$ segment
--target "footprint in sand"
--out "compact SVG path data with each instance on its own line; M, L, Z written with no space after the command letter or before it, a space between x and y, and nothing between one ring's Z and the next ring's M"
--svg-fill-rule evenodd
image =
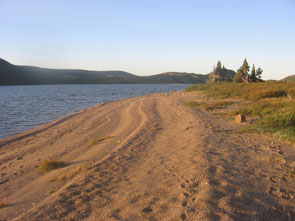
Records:
M273 176L271 178L270 176L270 181L274 182L275 183L279 181L281 179L279 177Z
M270 187L270 189L269 193L274 196L278 196L280 194L280 190L278 188L274 187Z
M152 206L148 206L144 208L143 208L142 212L145 213L149 213L153 211L154 210L150 207Z
M185 188L185 184L183 182L181 185L180 183L181 188L185 189L183 188Z
M282 198L286 200L288 200L292 199L292 195L286 192L282 192L281 195Z
M182 213L180 217L181 217L182 220L186 220L187 218L186 214Z
M283 151L279 150L278 153L281 155L285 155Z
M187 193L185 192L183 193L186 198L188 198L190 195Z

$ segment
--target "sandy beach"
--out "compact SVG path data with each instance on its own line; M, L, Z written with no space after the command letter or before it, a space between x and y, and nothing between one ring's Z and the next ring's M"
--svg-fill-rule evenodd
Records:
M262 134L246 134L238 131L250 122L238 124L218 112L194 109L183 104L187 101L196 101L208 102L201 93L171 92L131 98L102 104L80 111L50 123L8 138L0 140L0 202L4 203L4 207L0 209L0 220L215 220L295 220L295 160L294 145L273 139ZM47 172L39 171L38 167L42 161L50 159L67 162L66 167Z

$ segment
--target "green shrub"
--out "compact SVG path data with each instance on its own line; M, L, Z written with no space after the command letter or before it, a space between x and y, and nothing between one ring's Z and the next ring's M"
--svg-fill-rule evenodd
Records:
M191 101L193 102L185 102L184 105L187 106L193 107L197 107L203 104L200 103L195 101Z
M66 167L68 165L62 161L48 160L46 160L42 162L41 163L38 168L39 170L44 171L49 171L54 170L60 168Z
M294 129L295 129L295 109L294 111L284 112L278 112L271 114L267 115L261 119L262 120L258 123L264 128L270 128L270 130L281 129L289 128L290 127L294 127Z

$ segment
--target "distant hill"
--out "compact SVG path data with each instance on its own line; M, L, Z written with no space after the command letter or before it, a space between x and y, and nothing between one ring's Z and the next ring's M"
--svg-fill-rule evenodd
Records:
M145 82L149 83L152 82L156 82L160 83L171 82L179 83L190 84L193 82L200 83L205 83L208 76L200 74L189 73L181 72L168 72L160 74L144 77Z
M165 83L181 83L192 84L205 83L208 76L199 74L190 73L170 72L149 76L138 76L122 71L93 71L74 69L52 69L29 66L24 66L14 65L0 58L0 85L21 85L54 84L125 84L135 84L146 83L150 84Z
M294 82L295 82L295 75L291 75L289 76L288 76L281 80L281 81Z

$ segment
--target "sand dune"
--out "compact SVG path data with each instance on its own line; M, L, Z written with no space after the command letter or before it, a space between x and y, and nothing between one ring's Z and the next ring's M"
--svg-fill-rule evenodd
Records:
M295 218L295 162L295 156L292 145L268 138L260 134L237 133L238 129L243 126L208 112L194 109L183 105L183 101L202 100L202 95L197 93L174 92L165 94L155 94L148 96L131 98L99 105L73 114L57 121L0 141L0 201L7 205L0 209L1 220L286 220ZM45 159L61 160L68 163L67 167L45 173L38 170L38 165ZM57 178L72 173L71 177L62 180Z

